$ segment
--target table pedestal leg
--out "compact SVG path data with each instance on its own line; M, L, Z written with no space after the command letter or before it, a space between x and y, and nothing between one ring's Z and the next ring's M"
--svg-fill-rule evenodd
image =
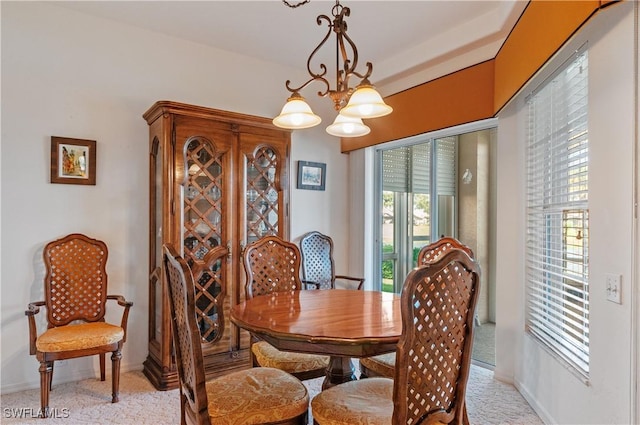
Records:
M331 356L329 365L327 369L326 376L322 385L322 390L324 390L339 384L350 381L356 380L355 369L350 357Z

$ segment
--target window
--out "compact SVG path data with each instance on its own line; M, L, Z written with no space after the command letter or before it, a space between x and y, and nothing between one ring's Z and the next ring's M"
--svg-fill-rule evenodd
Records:
M526 321L527 331L586 378L589 373L589 288L588 245L589 237L588 214L588 58L585 50L577 54L528 98L527 177L527 237L526 252L527 308Z

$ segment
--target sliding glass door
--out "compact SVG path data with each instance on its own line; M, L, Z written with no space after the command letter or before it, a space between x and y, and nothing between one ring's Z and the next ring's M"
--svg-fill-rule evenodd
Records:
M381 249L380 259L382 291L399 293L406 276L410 270L416 266L417 254L421 247L443 236L457 237L457 155L458 139L456 135L442 138L430 139L408 146L377 150L377 159L381 173L381 189L379 193L380 222L379 222Z

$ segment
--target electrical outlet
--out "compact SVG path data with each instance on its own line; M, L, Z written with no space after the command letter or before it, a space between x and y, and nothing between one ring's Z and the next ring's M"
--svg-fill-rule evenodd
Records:
M621 305L621 275L613 274L605 274L605 287L607 296L607 300Z

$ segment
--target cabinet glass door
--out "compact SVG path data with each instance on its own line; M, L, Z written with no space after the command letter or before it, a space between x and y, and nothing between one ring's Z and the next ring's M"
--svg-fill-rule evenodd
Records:
M184 256L193 272L196 289L195 300L198 323L203 340L211 343L220 340L224 331L223 307L225 294L224 268L221 259L209 260L213 249L221 246L226 239L221 221L223 207L225 174L223 164L224 156L215 152L213 145L209 140L198 137L191 140L186 147L185 164L186 180L183 190L183 240Z
M154 138L151 147L151 175L153 179L151 183L151 207L150 226L153 231L153 236L151 240L151 252L154 253L151 266L150 285L150 327L153 336L152 340L156 342L161 340L163 332L162 309L163 304L162 277L162 269L163 241L162 228L163 218L162 197L164 188L163 183L163 169L162 165L163 157L163 150L158 138Z
M269 147L261 147L256 150L255 155L246 155L246 230L247 244L267 235L278 235L280 205L279 198L280 198L276 179L279 159L275 151Z

